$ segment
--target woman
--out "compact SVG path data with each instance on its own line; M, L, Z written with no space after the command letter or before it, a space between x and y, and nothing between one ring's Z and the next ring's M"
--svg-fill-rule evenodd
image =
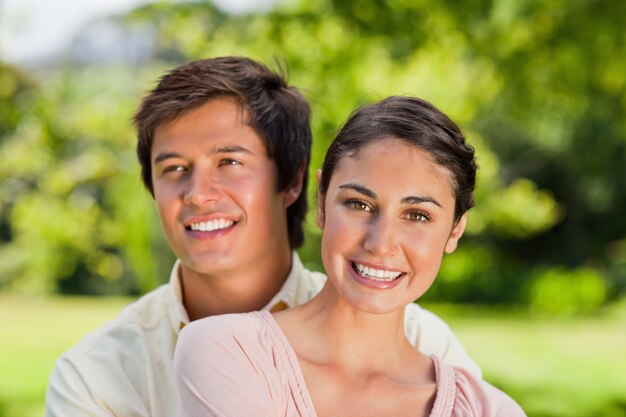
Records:
M480 416L524 416L523 412L513 400L487 383L415 350L405 338L403 326L404 307L418 298L429 288L438 272L443 255L454 251L466 225L466 211L472 207L476 168L473 149L453 122L428 102L409 97L392 97L361 109L351 116L329 148L322 171L318 173L318 200L317 223L323 229L322 256L328 279L320 294L304 305L277 313L260 312L212 317L191 323L181 333L175 357L179 388L181 416Z

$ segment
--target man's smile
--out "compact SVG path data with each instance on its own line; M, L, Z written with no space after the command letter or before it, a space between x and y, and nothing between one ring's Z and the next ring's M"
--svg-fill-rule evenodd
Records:
M196 231L208 232L213 231L224 229L232 226L235 222L233 220L229 220L222 218L205 221L195 222L186 227L187 230Z

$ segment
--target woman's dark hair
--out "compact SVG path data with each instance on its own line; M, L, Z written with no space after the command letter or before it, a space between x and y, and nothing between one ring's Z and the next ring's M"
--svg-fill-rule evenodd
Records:
M141 166L144 185L154 195L150 158L155 129L171 122L213 100L220 98L231 98L242 106L248 118L247 122L262 139L268 155L276 164L278 175L277 191L282 191L295 184L299 169L305 170L300 197L286 210L291 249L298 248L304 242L303 223L307 209L306 191L312 134L310 128L310 105L296 88L287 85L283 71L273 72L263 65L246 57L219 57L190 62L176 68L162 77L157 85L143 100L134 118L134 124L138 134L137 153Z
M402 96L391 96L377 103L365 106L352 113L328 149L323 166L319 187L320 195L325 196L333 173L341 159L347 156L352 157L356 156L360 149L374 141L387 138L395 138L428 152L437 164L447 169L451 174L452 185L455 195L455 221L474 205L473 192L475 186L477 165L474 156L474 148L468 144L458 126L443 113L431 104L418 98Z

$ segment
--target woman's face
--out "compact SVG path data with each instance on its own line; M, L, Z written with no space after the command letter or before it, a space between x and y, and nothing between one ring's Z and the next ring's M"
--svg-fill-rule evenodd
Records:
M434 163L428 153L400 140L390 138L373 142L360 149L355 157L343 157L335 168L325 198L319 197L317 223L323 229L322 257L329 279L342 298L359 310L379 314L398 310L418 298L430 287L438 272L444 252L452 253L465 228L465 214L458 222L454 222L455 200L448 170Z

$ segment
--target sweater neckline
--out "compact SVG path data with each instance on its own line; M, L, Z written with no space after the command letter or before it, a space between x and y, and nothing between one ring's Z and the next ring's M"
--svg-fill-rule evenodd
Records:
M292 372L290 376L291 382L295 384L298 388L300 393L300 398L298 398L299 406L303 406L308 413L306 416L317 417L313 404L312 399L302 372L296 353L282 330L270 312L266 311L253 312L258 315L268 326L271 330L276 340L283 349ZM436 395L432 410L429 415L431 417L449 417L453 411L455 392L455 380L453 368L444 364L440 359L432 355L430 357L433 362L435 368L436 388Z

